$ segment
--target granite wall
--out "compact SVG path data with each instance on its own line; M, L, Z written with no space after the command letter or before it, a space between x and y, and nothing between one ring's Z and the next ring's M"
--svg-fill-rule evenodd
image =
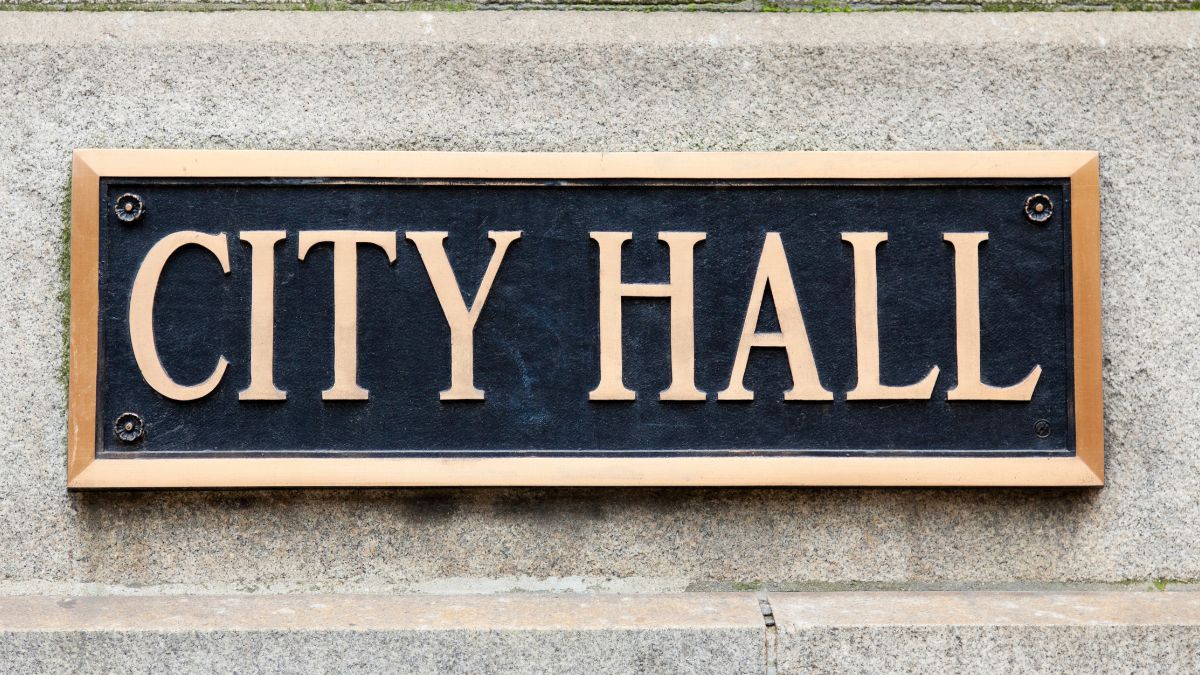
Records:
M893 588L1013 588L1180 585L1200 575L1200 238L1200 15L1193 13L863 14L276 12L0 13L0 280L0 533L0 593L598 590ZM1087 490L1007 489L535 489L66 493L62 214L72 148L111 147L574 151L701 150L952 150L1087 149L1101 152L1107 487Z

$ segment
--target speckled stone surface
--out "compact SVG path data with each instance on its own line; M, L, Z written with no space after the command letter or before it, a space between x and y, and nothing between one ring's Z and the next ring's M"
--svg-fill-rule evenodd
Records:
M897 625L885 628L829 628L811 629L782 638L777 673L894 673L917 674L935 672L1015 674L1020 673L1194 673L1200 666L1200 627L1120 626L993 627L989 626L915 627Z
M700 635L666 629L635 632L610 630L586 632L561 631L354 631L340 630L240 632L230 631L154 633L150 632L34 633L0 636L0 656L11 671L34 675L70 672L103 675L115 673L163 673L184 674L233 673L337 673L498 673L674 673L685 667L686 672L719 675L761 673L761 640L752 644L753 652L740 649L751 644L737 631L717 630Z
M765 581L777 588L832 584L1033 585L1200 578L1200 248L1194 233L1200 221L1200 16L1195 14L871 15L844 16L575 13L0 13L0 347L0 532L0 593L318 591L678 590ZM484 150L835 150L1089 149L1102 155L1103 279L1108 486L1100 490L832 490L604 489L66 493L60 257L61 210L73 147L112 147Z
M0 597L0 662L6 672L36 673L78 672L263 673L551 673L574 672L639 673L762 673L765 662L765 627L753 594L692 594L671 596L561 595L456 596L300 596L209 597L185 596L79 598Z
M981 592L769 593L770 620L764 620L757 597L748 593L631 594L372 595L126 596L0 596L0 660L6 671L26 673L73 672L382 672L794 673L1061 672L1194 672L1200 665L1200 592L1005 593Z
M1200 666L1200 593L937 593L905 592L897 593L777 593L770 596L778 631L771 660L779 673L919 673L944 672L1015 673L1066 673L1195 672Z
M106 11L114 9L203 11L242 8L258 8L288 10L355 10L426 11L437 9L453 11L499 9L626 9L663 11L808 12L817 13L890 10L919 11L991 11L1002 12L1025 11L1152 11L1197 9L1200 5L1194 0L0 0L0 7L41 10L53 9L96 9Z

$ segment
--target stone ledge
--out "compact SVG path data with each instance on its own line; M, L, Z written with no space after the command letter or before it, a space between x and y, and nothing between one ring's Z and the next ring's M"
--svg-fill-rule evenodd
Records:
M1150 48L1191 52L1200 37L1200 13L1015 13L1002 16L958 13L916 16L900 12L839 15L602 12L586 14L546 11L432 12L284 12L239 10L212 12L0 12L0 45L99 49L132 46L128 36L137 35L136 47L204 45L222 46L221 59L245 59L246 49L355 46L385 44L441 51L458 45L488 50L552 48L570 51L571 60L594 49L686 47L692 55L736 48L748 57L769 49L853 48L855 53L917 47L936 60L953 48L1024 49L1044 47L1108 51ZM670 62L655 65L655 74L670 72ZM565 56L557 56L560 65L573 62ZM840 64L850 70L855 61Z
M504 595L482 596L377 595L0 597L0 660L7 672L473 672L667 672L683 666L701 672L762 673L765 661L765 628L759 605L753 594L668 595Z
M1080 593L1010 592L890 592L776 593L767 597L774 621L764 620L758 600L749 593L627 594L168 596L0 596L0 661L13 672L237 671L242 672L679 672L757 673L762 672L1070 672L1187 671L1200 667L1200 593L1127 591Z
M1127 592L1091 593L942 592L781 593L770 596L778 632L774 657L778 672L976 672L999 673L1055 672L1193 672L1200 667L1200 592Z
M846 628L900 626L1092 626L1103 625L1126 626L1152 626L1165 625L1200 626L1200 592L1149 592L1127 591L1063 593L1055 592L984 592L932 591L922 592L875 592L772 593L769 598L776 620L781 627L799 630L809 627Z
M637 594L368 595L364 594L89 596L0 596L0 633L61 631L112 632L357 630L361 631L540 631L753 630L761 631L764 625L757 598L749 593Z
M223 11L232 9L302 11L467 11L497 9L518 10L623 10L691 12L700 11L758 13L832 13L896 11L965 12L982 11L1008 13L1019 12L1080 11L1156 11L1193 10L1200 7L1196 0L0 0L0 10L69 11L174 11Z

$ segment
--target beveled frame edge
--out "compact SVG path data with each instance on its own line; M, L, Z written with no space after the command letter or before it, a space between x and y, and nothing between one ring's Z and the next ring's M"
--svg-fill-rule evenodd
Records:
M1073 330L1075 377L1074 395L1075 407L1076 457L1083 462L1094 476L1095 485L1104 485L1104 440L1102 366L1102 305L1100 271L1100 226L1099 157L1097 153L1088 153L1089 157L1069 175L1071 184Z
M73 153L72 201L70 358L67 473L69 489L128 488L379 487L442 486L1101 486L1104 472L1100 326L1099 154L1087 151L659 153L505 153L79 149ZM1072 263L1076 456L1068 458L904 457L782 457L571 458L525 457L477 458L280 458L96 459L95 452L98 325L99 181L107 177L513 178L1067 178L1071 181Z
M98 338L98 318L99 176L85 151L75 151L72 161L71 194L69 352L67 447L68 487L74 487L88 469L96 465L96 401Z

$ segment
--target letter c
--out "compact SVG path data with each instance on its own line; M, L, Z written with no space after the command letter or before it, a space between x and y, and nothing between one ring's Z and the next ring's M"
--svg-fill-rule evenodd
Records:
M197 400L211 393L221 381L229 362L221 356L212 374L200 384L188 386L177 383L167 374L158 356L153 331L153 311L155 296L162 271L168 259L179 249L188 245L199 245L212 253L220 263L225 274L230 272L226 234L213 235L192 231L180 231L166 236L154 245L147 254L138 271L132 287L129 314L130 338L135 359L146 382L159 393L171 399L183 401Z

